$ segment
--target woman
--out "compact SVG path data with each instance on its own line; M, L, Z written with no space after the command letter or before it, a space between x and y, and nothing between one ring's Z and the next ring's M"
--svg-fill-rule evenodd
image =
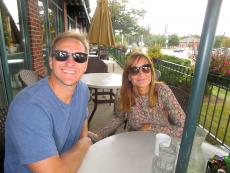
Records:
M89 136L95 141L102 139L114 132L119 126L126 122L128 123L128 130L131 131L152 131L155 133L165 133L171 136L176 137L181 137L183 130L184 122L185 118L185 114L169 87L165 84L161 82L157 82L155 78L155 70L153 66L152 61L145 55L141 53L132 53L128 59L125 64L122 79L122 86L120 92L120 94L116 100L115 106L116 104L115 117L109 123L96 134L90 132Z

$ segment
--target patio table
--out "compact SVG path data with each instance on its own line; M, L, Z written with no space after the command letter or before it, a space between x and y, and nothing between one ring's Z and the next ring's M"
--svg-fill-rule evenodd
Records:
M151 132L132 131L134 132L130 132L122 133L108 137L104 139L99 141L91 146L84 159L78 172L79 173L93 173L91 172L100 173L152 173L152 162L154 155L155 138L155 134ZM174 138L171 140L175 140Z
M91 58L98 58L98 55L93 54L89 54L88 57Z
M110 98L110 100L99 100L98 97L99 96L98 89L109 89L111 93L111 94L115 95L112 92L113 89L119 89L121 86L122 81L122 76L121 74L109 73L87 73L82 76L81 80L87 84L90 89L94 90L94 96L95 96L93 100L94 102L94 107L92 112L89 118L89 125L91 121L97 108L97 104L102 103L106 103L111 102L109 103L114 103L114 99Z

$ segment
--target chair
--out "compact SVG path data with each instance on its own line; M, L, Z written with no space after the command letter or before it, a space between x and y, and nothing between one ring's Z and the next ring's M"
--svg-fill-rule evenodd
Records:
M161 74L160 70L156 69L155 68L156 80L159 80L161 76Z
M4 170L4 162L5 146L5 124L7 113L8 108L7 106L5 107L0 108L0 172L3 172Z
M29 86L33 84L42 78L37 72L32 70L27 69L23 69L19 71L19 79L22 83L24 87Z
M108 66L101 60L97 58L89 58L88 61L88 65L85 73L107 73L108 71Z
M173 86L169 86L169 87L172 91L174 94L180 105L186 114L188 104L189 96L189 94L183 90L177 87Z
M109 58L108 54L102 54L101 56L100 54L100 59L103 60L109 60Z

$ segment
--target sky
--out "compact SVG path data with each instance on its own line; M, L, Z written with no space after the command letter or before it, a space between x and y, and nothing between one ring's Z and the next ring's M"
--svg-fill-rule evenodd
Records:
M143 8L146 12L145 17L138 22L141 26L150 28L152 34L177 34L181 36L188 35L192 35L194 34L201 35L204 17L208 0L129 0L128 8L135 8L133 9ZM219 17L216 35L224 35L230 37L230 9L229 11L230 5L230 0L223 0L222 2L221 11ZM89 0L90 4L91 12L90 16L93 16L96 5L96 0Z

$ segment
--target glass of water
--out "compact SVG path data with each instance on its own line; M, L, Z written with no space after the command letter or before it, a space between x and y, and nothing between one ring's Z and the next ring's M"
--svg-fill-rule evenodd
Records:
M162 143L159 146L159 156L154 155L153 162L152 168L153 168L152 172L155 173L174 173L175 165L177 157L177 145L171 142L169 146Z

